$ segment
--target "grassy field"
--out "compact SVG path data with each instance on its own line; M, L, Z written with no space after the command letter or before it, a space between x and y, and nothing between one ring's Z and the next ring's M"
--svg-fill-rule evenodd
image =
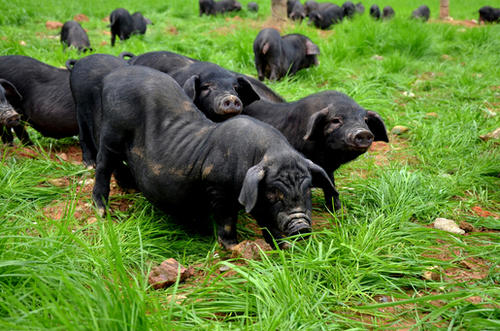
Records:
M59 67L68 59L82 57L74 49L63 53L57 30L47 30L45 21L67 21L77 14L85 14L90 20L82 23L96 52L118 55L121 51L139 53L156 50L169 50L255 76L252 42L261 27L278 26L282 33L303 33L320 46L320 65L269 86L290 101L327 89L343 91L364 107L381 113L389 130L398 125L409 128L403 135L390 134L390 144L377 143L371 151L338 170L336 178L344 210L331 215L322 208L323 197L319 191L314 194L315 215L314 232L307 241L296 242L290 250L265 252L256 260L233 259L217 245L212 227L203 233L181 226L150 205L142 195L123 192L113 187L111 198L112 215L104 219L98 218L90 205L93 173L80 165L77 138L54 140L29 131L36 145L29 148L0 146L0 330L60 329L65 330L167 330L208 329L293 330L385 328L498 330L500 326L500 178L500 156L498 140L483 141L478 137L500 127L500 25L469 27L436 22L420 23L407 18L423 0L378 2L380 6L393 5L397 17L387 22L373 22L367 14L335 26L331 31L319 31L304 23L273 24L269 19L270 1L259 0L260 13L243 12L215 17L198 17L198 1L66 1L0 0L0 55L23 54ZM140 11L154 22L144 36L136 36L111 48L105 18L117 6ZM195 268L195 276L166 290L152 290L146 278L151 267L170 257ZM487 4L500 8L500 1L451 1L450 15L458 20L478 19L477 8ZM465 235L455 235L433 229L432 223L437 216L470 223L475 230ZM261 238L252 220L242 213L239 233L241 240ZM428 1L432 19L437 20L439 0ZM363 1L367 9L374 1Z

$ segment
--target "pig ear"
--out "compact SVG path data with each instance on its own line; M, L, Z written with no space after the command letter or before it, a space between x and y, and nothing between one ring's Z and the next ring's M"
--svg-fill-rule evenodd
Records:
M10 104L15 107L19 106L20 103L22 99L21 95L12 83L4 79L0 79L0 85L4 88L6 93L5 95Z
M323 168L312 162L311 160L307 159L308 169L310 170L312 177L312 186L321 188L325 192L331 192L331 196L339 195L334 185L328 175Z
M245 77L241 76L237 78L238 84L238 88L237 86L236 91L243 104L243 106L247 106L253 102L259 100L260 100L260 96L257 94L252 85Z
M310 40L306 40L306 55L315 55L320 54L320 51L318 46L311 41Z
M261 165L257 165L252 167L247 171L242 187L238 200L240 204L241 204L245 207L245 211L248 213L254 208L257 201L258 194L258 190L259 182L263 179L265 175L265 171Z
M367 111L367 124L370 130L374 135L374 140L377 141L382 141L389 142L389 139L387 135L387 131L383 120L378 113L377 113L373 111Z
M183 88L188 97L192 99L194 101L198 95L199 94L200 80L199 76L197 75L193 75L184 83Z
M328 113L328 107L326 107L310 116L307 126L306 133L303 138L305 140L314 140L316 136L317 136L320 129L322 129L321 125L324 121L324 120Z
M268 42L266 43L265 43L262 49L262 54L264 54L264 55L268 52L270 45Z

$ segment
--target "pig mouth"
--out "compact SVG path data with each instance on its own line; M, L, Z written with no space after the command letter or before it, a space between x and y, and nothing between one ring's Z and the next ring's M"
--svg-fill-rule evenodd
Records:
M0 118L0 124L1 124L9 128L19 125L20 121L20 116L17 112L10 110L9 111L5 111Z
M305 212L301 211L291 211L293 212L285 215L284 214L278 215L279 220L278 225L281 231L287 236L291 236L310 233L312 231L311 224L312 223L310 218Z

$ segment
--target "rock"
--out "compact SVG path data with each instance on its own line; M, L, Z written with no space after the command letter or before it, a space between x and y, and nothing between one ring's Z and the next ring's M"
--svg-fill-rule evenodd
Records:
M89 18L84 14L78 14L74 16L74 20L78 22L86 21L87 23L89 20Z
M167 287L175 283L179 274L180 281L183 281L188 278L192 276L194 272L192 268L188 269L180 265L175 259L171 258L162 262L160 266L154 267L151 271L148 277L148 281L151 286L155 289L159 289Z
M246 259L255 259L260 258L260 250L267 251L271 250L271 247L262 239L258 239L254 241L245 240L231 248L232 253L230 257L235 258L240 257Z
M437 266L433 266L428 268L424 271L422 275L423 278L430 281L440 281L441 279L439 271L438 273L439 267Z
M225 265L224 265L220 267L219 270L221 272L229 271L230 269L230 267Z
M434 222L434 228L442 230L448 232L458 234L463 234L466 232L460 228L456 223L454 220L452 220L444 218L437 218Z
M63 23L56 21L46 21L45 25L47 29L52 30L54 30L62 28L63 24Z
M22 40L18 43L22 46L26 46L27 45L25 41Z
M56 179L51 179L47 180L48 183L54 186L60 187L64 187L68 184L66 179L64 178L54 178Z
M379 61L385 60L384 59L384 57L376 54L372 56L372 59Z
M444 60L452 60L453 58L453 57L447 54L444 54L440 57Z
M466 232L471 233L469 232L474 232L474 226L469 223L465 221L461 221L459 224L459 227Z
M402 94L403 95L407 97L415 97L415 94L409 91L403 91Z
M394 126L391 131L392 134L396 135L400 135L407 132L409 129L408 127L404 126Z
M500 139L500 128L498 128L493 131L487 134L483 135L480 136L480 139L484 140L482 141L487 141L492 139L496 140Z
M437 118L438 116L438 114L434 112L428 112L430 113L426 113L425 118Z

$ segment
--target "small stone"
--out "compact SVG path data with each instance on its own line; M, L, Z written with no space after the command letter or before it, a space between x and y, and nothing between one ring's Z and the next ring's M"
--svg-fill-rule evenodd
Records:
M453 59L450 55L446 54L444 54L440 57L444 60L451 60Z
M483 135L480 136L480 139L484 140L482 141L487 141L493 139L495 140L500 139L500 128L498 128L493 131L487 134Z
M148 277L149 284L155 289L159 289L167 287L175 283L179 274L180 281L183 281L193 275L193 269L191 268L188 269L179 264L175 259L171 258L162 262L160 266L157 266L152 269Z
M434 222L434 228L442 230L448 232L458 234L463 234L466 232L460 228L456 223L454 220L443 218L437 218Z
M400 135L407 132L409 129L408 127L404 126L394 126L391 131L392 134L396 135Z
M379 61L385 60L384 59L384 57L380 55L375 54L375 55L372 56L372 59Z
M54 178L56 179L51 179L47 180L48 183L54 186L60 187L64 187L67 186L67 180L64 178Z
M436 271L440 269L439 268L438 266L433 266L428 268L424 271L422 275L423 278L430 281L439 281L440 279L440 274Z
M46 21L45 25L47 29L51 30L55 30L63 27L63 23L56 21Z
M425 117L428 118L437 118L438 116L438 114L434 112L428 112L430 113L426 113Z
M22 40L18 43L22 46L26 46L27 45L25 41Z
M403 91L402 94L403 95L407 97L415 97L415 94L410 91Z
M89 224L89 225L97 222L97 218L95 217L89 217L87 220L87 224Z
M246 240L232 247L231 250L232 252L231 257L234 258L240 257L246 259L256 259L260 258L260 250L267 251L271 250L271 247L265 241L261 239L256 239L258 240L252 241Z
M466 232L469 233L475 231L474 226L469 223L465 221L461 221L459 224L459 227Z
M225 265L223 267L222 265L219 269L220 272L225 272L231 269L229 266Z

